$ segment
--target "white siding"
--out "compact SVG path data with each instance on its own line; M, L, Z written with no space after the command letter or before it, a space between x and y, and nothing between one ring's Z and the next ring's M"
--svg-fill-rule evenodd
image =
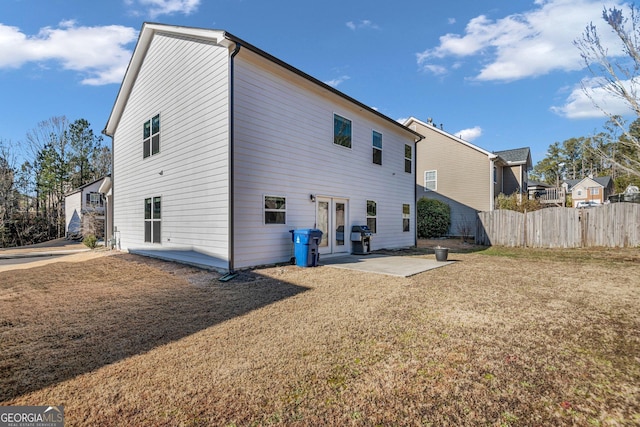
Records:
M193 249L217 257L223 265L228 258L228 189L229 53L226 48L209 43L161 34L157 34L152 40L114 136L114 165L113 184L114 222L122 249L151 248ZM144 198L162 196L161 245L144 243ZM160 113L160 153L143 159L142 146L143 123Z
M287 261L290 257L292 244L289 229L315 227L315 205L308 195L341 197L349 200L348 225L366 224L366 200L377 201L377 233L372 239L372 249L412 246L415 242L415 214L414 175L404 172L404 145L411 145L415 160L415 146L413 137L396 126L328 91L245 50L241 50L235 61L235 141L234 146L235 250L234 266L239 267ZM263 199L264 194L285 196L287 200L287 225L263 225ZM333 118L334 112L352 121L352 149L333 144ZM372 129L383 133L383 165L372 164ZM411 232L402 232L402 204L411 205Z
M81 233L81 224L82 202L82 191L78 191L65 197L65 220L66 224L65 229L65 236L69 236L69 233Z

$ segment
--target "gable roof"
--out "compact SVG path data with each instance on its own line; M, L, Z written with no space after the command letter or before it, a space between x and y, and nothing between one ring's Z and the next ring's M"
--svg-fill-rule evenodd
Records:
M570 192L573 187L588 179L589 179L594 181L603 187L607 187L612 184L612 178L609 176L605 176L603 177L592 177L594 178L587 177L580 179L575 179L565 180L564 183L566 183Z
M72 190L65 194L65 197L69 196L76 193L83 191L86 188L92 185L104 180L108 178L110 179L111 174L108 174L91 182L87 183Z
M440 129L437 126L426 123L412 116L404 121L404 125L408 127L412 123L418 123L427 128L443 135L457 142L481 153L487 155L488 159L493 159L498 158L496 154L483 149L482 148Z
M418 140L424 139L422 135L408 128L399 122L362 103L338 90L292 66L226 31L210 29L144 22L138 40L124 77L109 118L102 133L108 136L113 136L122 114L132 88L152 40L157 33L161 33L185 36L215 43L230 48L240 49L244 48L288 70L321 87L329 92L346 100L413 135Z
M521 148L507 150L497 151L495 153L503 159L510 164L520 164L527 163L530 157L530 151L529 147L525 147Z

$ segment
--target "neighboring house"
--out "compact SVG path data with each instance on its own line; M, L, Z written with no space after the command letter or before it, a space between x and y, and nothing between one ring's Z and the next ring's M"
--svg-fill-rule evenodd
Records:
M104 199L99 190L104 181L110 178L104 177L82 186L65 195L65 237L71 239L76 239L80 238L89 230L95 234L98 238L104 238L104 228L105 216Z
M608 197L613 194L614 186L613 179L609 176L603 177L588 177L580 179L565 180L562 185L571 193L573 206L577 206L577 203L581 201L594 201L601 204L608 200Z
M318 228L324 231L319 253L328 255L351 252L350 229L352 225L369 224L374 232L371 242L372 249L409 247L415 244L415 181L414 168L415 142L422 138L418 133L225 31L145 23L104 132L113 139L113 175L112 179L113 225L118 247L123 250L192 251L210 256L214 268L227 270L288 261L292 254L292 229Z
M493 211L496 197L501 193L510 194L522 188L522 183L526 186L526 171L532 162L527 149L510 150L497 153L492 153L436 127L430 120L425 122L412 117L404 121L405 125L423 135L424 139L416 145L416 199L424 197L442 200L451 206L451 220L450 235L475 235L477 211ZM504 153L506 158L501 157L500 153Z
M528 172L533 169L531 154L527 146L522 148L494 152L506 163L502 170L502 185L501 192L506 195L516 193L523 194L528 192Z

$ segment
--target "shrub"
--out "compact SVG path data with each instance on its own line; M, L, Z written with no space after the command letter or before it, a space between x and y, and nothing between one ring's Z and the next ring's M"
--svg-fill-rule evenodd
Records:
M417 227L418 237L423 238L432 238L445 236L448 232L451 222L451 217L450 206L446 203L439 200L423 197L417 201Z
M88 234L83 240L83 244L92 249L93 249L96 247L97 243L97 239L95 235L91 234Z
M542 207L539 201L535 199L529 199L526 193L521 195L516 192L508 196L500 193L496 199L496 209L501 209L517 211L523 213L525 210L529 212L541 209Z

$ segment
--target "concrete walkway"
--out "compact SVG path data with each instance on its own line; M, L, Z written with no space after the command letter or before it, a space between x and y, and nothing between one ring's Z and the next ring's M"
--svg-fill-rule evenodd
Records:
M387 255L372 254L368 255L348 255L331 258L320 258L320 265L324 265L330 267L347 269L373 273L404 277L408 277L417 274L436 268L445 266L453 263L453 261L438 262L433 258L426 258L422 256L409 256Z

